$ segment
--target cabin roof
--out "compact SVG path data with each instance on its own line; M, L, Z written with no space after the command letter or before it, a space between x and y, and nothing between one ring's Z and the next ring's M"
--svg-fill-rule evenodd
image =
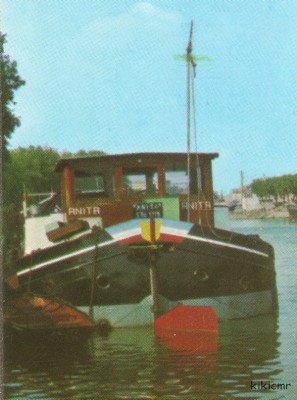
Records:
M124 166L135 162L140 164L143 163L159 163L185 161L187 160L187 153L183 152L142 152L138 153L110 154L97 156L93 156L70 158L65 158L58 160L55 166L55 171L58 172L62 171L66 166L71 166L73 167L78 166L87 162L88 164L97 163L103 163L104 165L108 165L115 166L122 165ZM190 156L193 161L196 159L197 154L200 159L205 160L212 160L218 157L220 155L217 153L190 153Z

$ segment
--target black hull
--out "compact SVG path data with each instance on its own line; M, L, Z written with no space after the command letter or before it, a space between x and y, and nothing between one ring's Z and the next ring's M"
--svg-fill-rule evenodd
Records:
M150 251L144 247L145 241L129 226L123 224L106 230L86 234L78 239L46 249L20 259L13 267L18 275L19 288L7 292L14 296L27 290L49 296L58 296L78 307L96 306L101 307L139 304L144 299L151 295L150 276ZM159 297L170 304L195 300L233 298L238 296L271 293L271 306L263 306L263 312L272 311L277 307L273 248L267 243L252 235L247 236L232 232L216 229L211 229L183 223L182 227L188 229L187 234L182 234L173 227L171 222L165 233L158 241L159 247L156 254L157 288ZM137 220L128 224L135 226ZM180 227L179 222L175 222L176 226ZM166 221L161 222L166 226Z

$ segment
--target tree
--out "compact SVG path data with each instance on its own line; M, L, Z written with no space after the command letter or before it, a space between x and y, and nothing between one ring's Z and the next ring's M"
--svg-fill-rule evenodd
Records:
M6 35L0 32L0 61L1 81L0 85L1 93L1 137L3 152L3 160L6 161L9 157L7 147L10 138L16 127L20 126L20 118L14 115L13 106L16 104L14 100L15 91L20 87L24 85L25 83L18 74L16 61L11 60L8 54L5 54L4 47L6 40Z
M19 209L21 209L21 204L22 192L33 193L39 193L60 192L59 176L54 171L55 164L61 157L65 158L95 156L105 154L104 152L94 150L90 151L80 150L76 153L64 152L61 154L55 149L48 147L34 146L32 145L26 148L20 147L10 151L10 162L6 164L5 173L5 183L4 188L5 200L5 204L9 205L14 204Z
M5 193L6 197L6 203L9 204L14 203L19 210L21 206L21 198L22 192L35 193L44 192L59 191L59 180L57 174L54 173L54 168L55 164L60 157L58 151L49 147L33 146L32 145L27 148L20 147L10 151L10 161L6 168L7 173Z
M91 150L87 151L82 149L76 152L75 153L66 151L62 152L61 157L64 158L70 158L83 157L100 156L106 154L106 153L100 150Z
M292 174L288 175L284 175L276 177L272 177L263 179L257 179L252 182L251 186L252 192L262 199L267 198L273 197L276 202L280 196L285 202L289 200L290 195L296 197L297 193L297 174Z
M10 151L10 158L8 163L7 161L5 166L4 193L5 206L4 219L4 225L3 230L5 238L4 257L6 263L18 256L23 234L23 225L24 221L20 212L22 205L22 194L24 191L28 194L60 192L60 184L58 174L54 172L54 168L57 161L62 157L74 157L91 156L105 154L101 151L87 151L81 150L76 153L65 153L60 154L57 150L49 147L33 146L32 145L26 148L19 147ZM45 198L39 197L33 197L35 203Z
M1 173L1 179L0 186L3 187L3 196L1 190L1 211L6 210L1 217L1 227L0 234L4 235L5 243L2 242L3 247L4 259L6 259L7 255L13 250L20 239L19 233L21 229L21 224L19 220L15 219L16 213L16 206L8 201L7 190L12 190L12 186L8 185L9 181L13 182L12 168L7 148L10 138L16 127L20 125L20 121L19 117L15 116L13 106L16 104L14 100L15 91L26 83L18 74L16 61L12 61L9 56L4 50L4 46L6 42L6 35L0 32L0 103L1 107L0 118L0 131L2 156L1 161L1 166L3 170L3 176Z

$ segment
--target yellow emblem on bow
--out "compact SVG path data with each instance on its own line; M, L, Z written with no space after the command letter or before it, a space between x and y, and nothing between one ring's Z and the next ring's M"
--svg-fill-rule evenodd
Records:
M140 222L141 234L142 238L147 241L152 242L153 242L159 239L161 235L161 228L162 222L159 220L153 220L155 221L150 221Z

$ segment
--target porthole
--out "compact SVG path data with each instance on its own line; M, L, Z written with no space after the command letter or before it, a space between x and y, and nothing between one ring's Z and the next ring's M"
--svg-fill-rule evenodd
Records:
M194 275L199 282L205 282L209 279L209 275L208 274L205 270L201 269L199 269L194 271Z
M96 281L98 287L102 289L106 289L110 288L110 281L109 277L103 274L101 274L97 276Z

